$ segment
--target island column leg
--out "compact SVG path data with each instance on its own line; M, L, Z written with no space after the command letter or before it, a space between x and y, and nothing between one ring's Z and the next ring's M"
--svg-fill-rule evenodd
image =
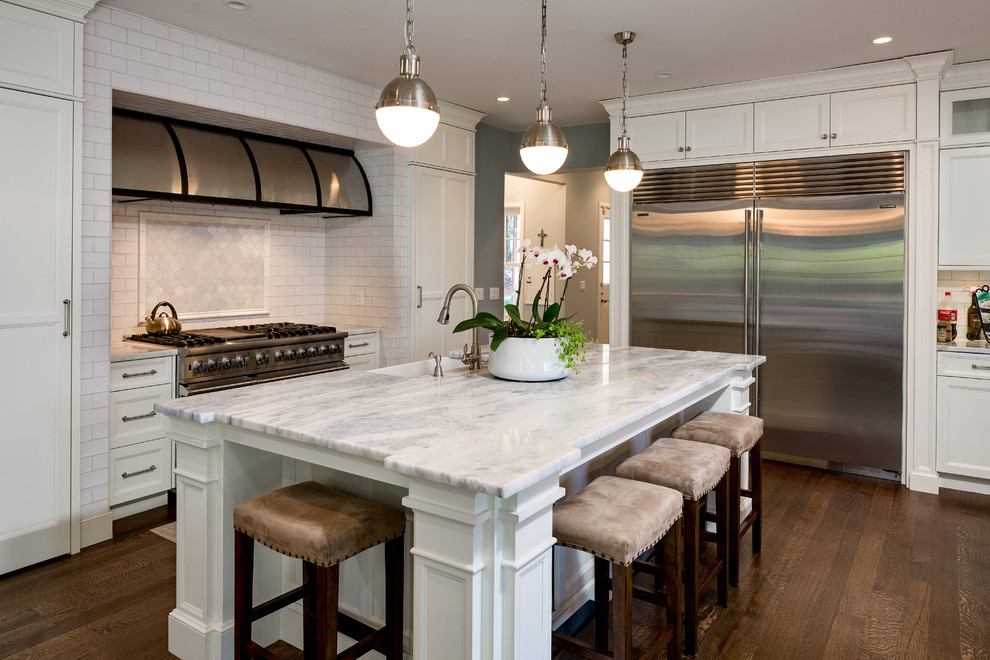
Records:
M555 476L507 499L417 480L410 483L409 493L402 503L413 511L413 658L457 658L467 660L490 658L546 660L550 659L552 546L552 504L564 494Z

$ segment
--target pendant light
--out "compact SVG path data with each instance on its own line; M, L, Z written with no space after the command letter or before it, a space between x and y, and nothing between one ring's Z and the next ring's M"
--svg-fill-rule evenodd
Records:
M541 175L550 174L558 170L564 162L568 153L567 144L562 131L551 122L551 110L546 98L546 31L547 1L542 0L541 66L541 101L537 109L537 121L530 126L524 135L520 149L520 155L524 164L530 171Z
M436 96L429 86L419 77L420 60L412 43L414 28L412 14L415 0L407 0L405 30L405 47L400 60L400 75L388 83L382 91L375 109L377 122L384 135L392 142L401 147L415 147L427 141L434 134L440 119L440 115Z
M626 106L628 94L627 71L627 47L635 38L635 32L625 31L614 34L615 41L622 45L622 85L623 93L621 117L621 135L618 139L618 149L609 157L604 173L605 178L609 186L617 192L627 192L636 187L642 179L644 173L642 165L637 155L630 150L630 139L627 135L626 128Z

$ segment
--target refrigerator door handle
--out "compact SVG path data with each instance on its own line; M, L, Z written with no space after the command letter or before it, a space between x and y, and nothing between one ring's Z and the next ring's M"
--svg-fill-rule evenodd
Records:
M744 284L743 303L744 323L743 321L744 354L749 354L750 338L751 329L750 322L750 303L751 299L750 284L750 258L751 230L752 210L746 208L745 212L744 229L744 275L743 280Z
M764 213L763 209L757 209L755 215L755 220L753 233L754 237L754 268L753 293L754 319L753 324L754 346L754 350L756 354L760 354L761 316L760 308L761 294L761 241L763 217Z

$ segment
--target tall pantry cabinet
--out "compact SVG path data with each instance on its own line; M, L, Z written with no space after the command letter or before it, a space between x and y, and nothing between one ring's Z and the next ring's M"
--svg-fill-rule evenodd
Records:
M73 247L74 219L79 217L77 156L80 152L82 19L96 2L83 6L68 2L23 1L16 4L0 0L0 223L0 360L5 376L0 394L0 509L0 575L73 550L73 492L79 489L73 478L73 427L73 344L78 346L73 327Z

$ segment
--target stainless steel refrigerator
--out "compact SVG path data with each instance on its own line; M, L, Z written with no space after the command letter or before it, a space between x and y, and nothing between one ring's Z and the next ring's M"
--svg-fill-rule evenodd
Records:
M757 414L765 420L764 450L769 457L896 478L902 470L902 365L903 359L905 153L894 153L751 163L650 171L634 195L631 250L631 344L643 346L765 354L767 361L759 370L754 393Z

